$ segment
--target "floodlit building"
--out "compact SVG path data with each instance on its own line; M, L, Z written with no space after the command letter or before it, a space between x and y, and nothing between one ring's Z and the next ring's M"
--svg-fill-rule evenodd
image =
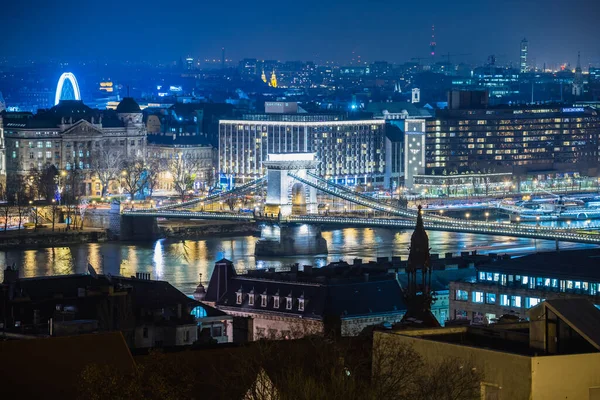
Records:
M528 42L526 38L525 38L521 41L520 46L520 73L523 74L528 72L529 71L528 62Z
M141 110L133 98L124 98L115 111L90 109L80 101L70 100L61 100L58 105L36 114L26 113L5 113L3 121L7 155L6 164L7 173L26 176L34 170L41 171L50 166L54 166L58 170L70 171L75 170L83 172L85 176L78 193L89 195L100 195L102 190L100 183L95 180L92 173L95 157L102 157L102 153L110 153L117 157L143 157L146 153L146 129L143 123Z
M410 346L422 357L426 365L437 366L446 360L456 360L459 368L465 367L480 375L481 399L496 400L598 399L600 395L600 377L595 366L600 363L600 311L586 299L558 299L545 301L529 311L531 322L500 324L488 327L478 326L457 326L429 329L379 330L374 333L373 350L373 364L382 365L378 360L386 355L390 346ZM394 373L383 368L382 373Z
M587 176L596 176L597 172L599 153L600 117L595 109L584 107L540 106L516 107L505 106L497 107L481 107L473 108L468 105L446 110L438 110L435 117L426 121L426 173L437 175L472 173L491 173L510 172L518 176L533 171L577 172Z
M267 109L274 113L256 114L248 114L237 120L221 120L219 128L219 172L229 181L233 180L236 185L264 176L266 169L262 164L270 153L291 153L314 152L320 162L316 170L317 174L338 183L351 185L371 183L388 187L390 173L386 164L385 152L386 148L385 120L349 119L343 114L311 114L301 111L288 113L292 106L276 106L271 103Z
M476 266L477 273L475 279L467 281L459 280L450 283L450 319L467 319L477 323L492 323L505 314L525 319L527 310L545 300L571 298L586 298L596 304L600 304L600 274L596 268L600 254L598 249L538 253L512 259L510 256L499 257Z
M193 178L193 190L207 190L215 183L215 171L216 149L209 144L204 140L199 142L196 136L171 134L163 135L149 135L147 149L148 158L158 161L160 168L156 185L152 193L161 194L175 194L174 179L172 171L177 171L178 167L187 171L186 176L188 175ZM177 164L176 160L182 158L181 159L185 160Z

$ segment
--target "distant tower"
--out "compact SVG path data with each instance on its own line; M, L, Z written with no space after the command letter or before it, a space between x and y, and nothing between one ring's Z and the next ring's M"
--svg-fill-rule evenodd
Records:
M439 326L439 323L431 312L431 305L433 301L433 293L431 289L431 279L432 269L430 261L429 244L428 236L425 230L422 216L423 212L419 204L416 226L411 238L408 260L406 270L408 277L408 283L404 295L407 307L407 311L403 318L402 322L407 323L421 324L424 326Z
M194 59L190 56L189 55L186 59L186 69L189 70L193 70L194 68Z
M277 88L278 85L276 76L274 71L273 69L269 85L274 88Z
M2 92L0 92L0 112L4 111L6 108L6 103L2 95ZM0 123L0 127L1 129L1 125Z
M267 83L267 79L266 75L264 71L264 68L262 71L261 78L264 83Z
M432 25L432 33L430 45L431 56L434 57L435 55L436 46L435 35L435 27L436 26Z
M525 38L521 41L520 48L520 73L527 73L528 71L527 58L528 60L528 42L526 38Z
M582 96L583 92L583 78L581 65L580 60L580 53L578 52L577 66L576 66L574 79L572 89L572 95L578 97Z
M226 62L225 55L225 49L226 48L222 47L221 64L221 69L225 69L225 60Z
M420 103L420 89L418 88L413 88L412 90L412 94L411 101L413 104L416 103Z

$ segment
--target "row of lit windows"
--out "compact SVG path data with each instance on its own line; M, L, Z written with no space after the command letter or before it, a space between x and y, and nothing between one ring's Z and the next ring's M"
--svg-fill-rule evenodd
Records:
M501 306L520 308L523 306L522 298L525 300L524 308L530 308L535 306L545 300L537 297L523 297L518 295L514 295L490 293L485 293L482 291L473 291L471 294L471 302L475 303L484 304L482 303L493 305L499 304ZM469 292L461 289L455 291L455 301L469 301Z
M279 296L269 296L266 294L262 294L258 296L252 293L247 295L248 301L248 306L254 306L256 298L260 296L260 307L268 307L270 298L273 302L273 308L280 309L280 299L285 299L285 310L293 310L293 298L290 296L284 298ZM245 296L244 296L243 292L239 291L236 294L236 304L241 305ZM301 297L302 298L298 298L298 304L297 311L304 311L305 299Z
M514 284L523 286L530 289L543 288L557 289L562 292L569 290L580 290L593 295L600 294L600 283L583 281L565 280L561 280L545 277L534 277L517 275L486 272L481 271L478 275L478 281L483 282L496 282L504 286Z

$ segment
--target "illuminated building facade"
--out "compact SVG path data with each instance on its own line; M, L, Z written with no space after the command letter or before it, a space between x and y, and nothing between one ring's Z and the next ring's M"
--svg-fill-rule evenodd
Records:
M415 175L422 175L425 171L426 157L425 159L426 149L426 134L425 132L426 120L422 119L412 119L410 120L405 120L404 156L404 168L405 186L408 188L412 188Z
M3 126L6 137L6 147L8 154L6 162L7 173L25 176L36 170L41 171L52 164L59 170L69 171L74 170L83 171L85 178L79 193L90 195L100 195L102 187L93 179L94 159L102 152L109 152L122 157L143 157L146 153L146 130L142 120L142 112L133 98L124 98L115 111L110 110L100 111L86 106L80 101L62 99L57 106L34 115L30 113L5 113Z
M518 175L532 171L547 170L569 172L578 172L584 175L595 176L599 158L600 117L595 109L583 107L564 108L557 106L540 106L521 108L503 106L503 108L463 109L439 110L434 119L426 121L426 173L437 175L460 173L501 172L511 172Z
M587 298L595 304L600 304L600 275L594 267L600 254L597 249L538 253L516 258L502 258L476 266L476 279L468 282L460 281L450 283L450 319L467 319L477 322L491 322L503 315L510 314L525 318L526 310L545 300L563 298Z
M525 38L521 41L520 48L520 73L527 73L528 71L528 66L527 62L528 56L528 42L526 38Z
M372 183L387 186L389 182L385 158L386 141L384 120L345 120L341 114L253 114L238 120L221 120L219 128L219 172L231 178L238 184L262 176L267 171L262 164L270 153L291 153L314 152L320 162L315 173L328 179L332 179L339 183L352 185Z

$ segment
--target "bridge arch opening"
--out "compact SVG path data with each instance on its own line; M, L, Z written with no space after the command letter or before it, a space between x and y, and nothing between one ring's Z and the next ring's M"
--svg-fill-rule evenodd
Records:
M299 182L295 182L291 188L291 192L292 214L299 215L303 215L307 214L306 188L305 185Z

